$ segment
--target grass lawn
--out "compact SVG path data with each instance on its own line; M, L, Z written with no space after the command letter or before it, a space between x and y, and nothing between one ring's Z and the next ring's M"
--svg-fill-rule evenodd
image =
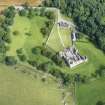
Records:
M105 90L105 77L102 78L97 80L96 80L86 84L81 85L78 87L77 85L76 89L77 101L78 104L76 105L96 105L97 101L101 101L105 102L105 92L104 94Z
M28 37L27 38L24 44L24 47L23 47L27 54L29 58L35 59L36 61L39 60L43 62L44 61L46 61L46 58L41 56L39 56L39 57L32 54L32 52L31 52L33 47L38 46L42 46L43 42L44 44L45 38L43 38L43 36L40 31L40 28L42 28L44 24L44 23L47 19L44 17L36 16L30 20L31 25L30 30L30 31L32 35Z
M66 48L71 46L72 44L71 37L71 33L70 29L68 29L60 28L60 31L61 37L63 40L63 42Z
M5 65L0 64L0 105L61 105L62 95L61 96L61 91L58 87L58 85L54 80L49 77L46 80L46 82L42 82L41 77L43 76L37 73L32 74L23 73L10 67L6 67ZM27 70L29 68L23 68L19 67L18 69L25 70L23 69Z
M30 28L30 20L29 22L28 18L24 17L19 17L21 16L16 15L16 17L15 17L13 26L11 28L11 37L12 41L9 46L10 46L10 49L8 53L7 51L7 55L14 55L15 57L16 53L16 50L23 47L27 36L26 37L25 33L29 32ZM18 31L19 34L14 36L13 33L14 31Z
M32 48L35 46L41 46L45 40L43 37L43 36L40 31L40 29L44 24L44 23L47 19L45 17L35 16L34 18L30 19L29 19L25 17L21 17L17 15L16 15L14 24L13 25L11 28L11 32L12 42L10 45L10 49L7 55L16 55L16 50L20 48L23 48L30 59L32 59L38 61L39 63L43 63L48 61L49 59L43 56L39 55L33 55L31 51L31 47ZM99 67L102 65L105 65L105 55L98 49L89 41L85 38L83 38L76 42L76 45L79 50L81 54L82 55L86 55L88 58L88 62L84 64L80 64L80 65L72 69L68 68L67 67L62 69L64 71L70 73L79 73L89 75L93 72ZM53 28L53 31L51 36L49 40L48 41L48 46L56 51L58 51L63 50L63 46L61 44L60 39L58 34L57 25L55 24ZM60 29L61 36L64 42L67 47L70 46L70 30L66 29ZM19 30L19 35L15 36L12 33L17 30L18 32ZM29 32L33 35L29 36L24 34L28 32Z
M64 49L63 48L63 47L59 37L58 32L57 24L55 24L52 31L48 41L47 42L47 46L56 51L57 52Z
M28 54L28 58L32 58L37 60L42 61L42 62L48 60L45 57L41 56L36 56L31 53L31 49L36 46L42 46L42 45L45 40L43 37L43 36L40 31L40 28L42 28L44 24L45 21L47 21L47 18L38 16L35 16L31 19L26 18L28 17L22 17L18 15L15 16L17 17L15 17L13 26L11 28L11 35L12 41L10 45L9 43L10 49L7 53L7 55L15 56L17 55L16 52L17 49L23 48L26 53L27 56ZM14 30L15 31L18 31L18 35L13 35ZM27 36L26 33L31 33L31 36Z
M57 52L58 52L64 49L64 48L61 42L58 32L57 24L55 24L53 28L53 30L51 34L47 43L48 47L49 47L56 51ZM65 46L65 48L70 47L72 43L71 44L71 39L70 34L70 32L71 34L70 29L59 28L59 31L62 39Z
M66 71L72 73L79 73L87 75L91 75L91 73L92 73L101 66L104 65L105 65L105 55L102 51L97 48L86 38L82 38L82 39L76 42L76 45L81 55L86 55L88 58L88 62L81 64L78 66L71 69L67 69Z
M57 23L58 22L56 22L50 35L49 39L47 43L48 47L49 47L56 51L57 52L58 52L64 49L63 45L62 44L62 43L63 42L65 46L65 48L70 47L72 43L71 40L71 35L70 37L71 33L71 30L67 28L61 28L59 27L58 29ZM61 18L65 20L70 21L70 19L65 16L61 14ZM59 36L59 34L60 32L61 39L62 37L62 41L61 43L61 40ZM59 32L57 31L59 30Z

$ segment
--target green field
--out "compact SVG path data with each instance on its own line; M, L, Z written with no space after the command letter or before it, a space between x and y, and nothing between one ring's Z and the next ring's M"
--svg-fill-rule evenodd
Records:
M43 37L43 36L40 31L40 28L42 28L44 24L45 21L47 21L47 18L39 16L35 16L31 19L29 19L26 17L22 17L18 15L15 16L17 17L15 17L13 26L11 28L11 33L12 43L9 44L10 48L10 49L7 53L7 55L16 56L17 54L16 55L16 50L22 48L24 49L24 51L28 57L29 58L33 58L37 60L39 59L41 61L46 61L46 58L41 56L38 56L40 57L34 55L31 53L31 49L36 46L42 46L42 45L45 40ZM17 35L13 35L14 30L15 31L17 31L20 33ZM26 35L26 33L31 33L31 36Z
M29 70L28 68L24 67L18 67L18 69L17 70L13 70L15 69L11 67L7 67L4 65L0 64L0 105L61 105L61 102L62 98L61 91L58 87L58 85L54 80L49 77L48 77L44 83L41 79L44 75L40 74L37 72L30 74L19 72L25 69L25 70Z
M65 46L65 48L72 46L71 45L71 39L70 35L71 35L70 29L59 28L60 35L62 39L62 41L61 43L61 40L59 36L57 24L55 24L53 28L52 33L50 35L48 42L47 41L47 46L51 48L57 52L58 52L64 49L63 44L62 46L62 42L63 42Z
M1 78L0 83L0 90L3 92L0 92L0 105L34 105L34 103L37 105L61 105L61 91L57 89L57 84L51 80L49 83L44 85L40 78L37 80L32 77L24 75L15 71L8 70L5 66L0 66L0 74ZM28 58L29 59L37 61L39 63L43 63L48 61L50 60L46 57L41 55L33 55L31 51L32 48L36 46L42 46L43 42L47 41L46 40L41 33L39 29L43 27L44 23L47 19L47 18L39 16L34 16L31 20L26 17L21 17L17 15L16 15L13 26L11 27L11 31L12 43L8 46L10 46L10 50L7 52L7 56L8 55L16 56L16 50L20 48L24 48L23 49ZM81 64L78 66L71 69L68 67L59 67L63 72L73 74L77 73L82 74L89 76L97 69L101 66L105 64L105 55L102 51L95 47L93 43L89 41L87 37L84 34L84 37L80 39L75 43L81 55L86 55L88 58L88 62ZM102 92L103 92L105 88L103 87L105 86L104 82L105 78L98 80L90 83L86 85L80 85L80 87L77 87L77 101L79 105L95 105L96 101L100 99L104 99L104 95L105 96ZM53 32L51 34L47 43L47 46L56 51L56 52L60 51L64 49L61 43L60 38L58 34L58 30L57 25L56 23L53 28ZM70 35L71 31L68 29L59 29L60 34L64 44L66 48L67 47L71 46L71 42ZM14 31L18 31L19 35L14 36L13 33ZM26 33L31 33L31 36L27 36ZM91 92L93 92L92 96ZM92 102L89 104L87 103ZM94 100L93 101L93 102L90 101ZM8 68L11 69L13 68Z
M89 83L78 86L80 87L77 86L76 90L77 102L78 104L76 105L97 105L95 104L99 101L105 102L105 92L104 94L105 90L105 77L102 78L94 81L92 81Z
M13 25L11 28L11 32L12 42L10 45L10 49L7 53L7 55L15 55L16 57L16 50L20 48L23 48L26 53L30 59L35 59L35 60L43 63L44 62L48 61L49 59L43 56L39 55L33 55L31 51L31 47L32 48L36 46L42 46L43 42L47 39L44 39L42 33L41 35L40 29L43 25L47 18L38 16L33 17L35 18L29 19L26 17L21 17L17 15L16 15L14 24ZM102 51L101 51L94 46L87 38L82 38L76 42L76 45L79 50L81 54L82 55L86 55L88 58L88 62L84 64L82 64L72 69L65 67L67 68L63 68L64 71L70 73L79 73L83 74L90 75L98 68L102 65L105 65L104 59L105 61L105 56ZM48 46L56 51L64 50L62 45L58 34L57 25L55 24L53 28L53 31L51 36L48 41ZM70 31L66 29L60 29L61 36L64 43L65 43L66 47L70 46ZM19 35L15 36L14 37L13 33L16 29L17 30L19 31ZM29 36L24 34L28 32L29 32L33 35Z
M81 64L78 66L71 69L67 69L67 72L73 73L77 73L84 74L88 76L92 74L90 73L94 73L95 70L99 68L101 67L99 66L105 65L105 55L102 51L95 47L93 43L91 43L87 38L83 38L81 39L76 42L76 46L78 49L81 55L86 55L88 58L88 62Z
M58 52L64 49L65 48L70 47L72 45L71 36L71 29L67 28L58 27L57 20L54 25L51 33L48 41L47 42L47 46L51 48L57 52ZM59 18L69 21L71 20L67 17L61 14L60 15L59 17L61 17ZM64 47L63 44L62 43L64 43Z
M35 16L34 18L30 19L26 18L28 17L23 17L16 15L16 17L15 17L13 26L11 28L12 44L11 42L10 48L11 48L9 52L7 53L13 55L17 54L16 53L16 50L20 48L25 47L26 50L30 50L33 46L37 46L42 45L42 44L44 40L43 36L40 31L40 28L42 28L44 24L44 23L47 19L45 17ZM19 35L14 36L13 33L15 31L19 31ZM31 33L31 36L27 36L26 33L29 33L27 32Z
M54 26L51 34L48 41L47 42L47 46L58 52L59 50L63 50L63 47L58 34L58 29L56 23Z

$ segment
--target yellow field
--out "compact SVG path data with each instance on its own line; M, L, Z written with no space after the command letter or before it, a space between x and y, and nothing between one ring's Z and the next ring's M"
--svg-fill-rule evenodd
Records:
M0 10L2 10L6 7L12 5L20 5L26 3L26 2L30 4L29 5L35 6L39 5L42 1L43 0L0 0Z

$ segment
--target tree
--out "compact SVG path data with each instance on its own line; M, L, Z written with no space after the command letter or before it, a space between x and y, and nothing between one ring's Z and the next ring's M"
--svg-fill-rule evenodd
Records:
M15 17L16 11L15 13L15 8L12 6L8 7L7 9L5 9L3 13L6 18L11 18Z
M11 66L16 64L17 62L16 58L13 56L6 56L5 58L5 62L7 65L11 65Z
M41 33L42 33L44 37L49 35L50 31L48 27L45 27L41 28Z
M19 49L16 50L16 51L18 55L23 54L23 49L21 48Z
M105 105L105 102L101 101L99 101L95 104L98 105Z
M23 9L19 11L19 15L22 16L27 16L27 10L25 9Z
M21 62L22 61L23 62L27 60L27 58L25 54L21 54L23 55L18 55L18 56Z
M50 19L54 20L55 18L54 12L50 11L47 11L45 14L45 16L49 19Z
M101 76L105 76L105 66L102 66L95 71L96 76L103 77Z
M35 54L40 54L41 53L41 49L39 47L36 47L32 48L32 53Z
M28 63L34 67L38 67L39 66L38 62L30 60L28 60Z
M5 18L5 24L8 25L8 26L13 24L14 22L13 18L7 18L9 17Z
M86 34L87 35L88 35L91 40L96 46L105 52L105 24L104 20L105 14L105 0L85 0L85 3L84 0L64 0L59 2L59 0L50 0L48 1L46 0L42 3L45 5L59 8L60 6L61 12L62 10L64 14L71 18L72 17L74 21L78 28L78 32L79 31ZM46 15L49 19L53 18L53 16L50 12L48 13L47 11Z
M28 18L33 18L35 14L34 9L33 8L29 8L28 11Z
M40 9L40 14L41 16L45 16L45 8L44 7Z

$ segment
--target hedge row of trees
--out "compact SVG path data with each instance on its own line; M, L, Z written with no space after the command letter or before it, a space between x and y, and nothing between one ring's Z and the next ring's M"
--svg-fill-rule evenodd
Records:
M95 43L95 45L101 49L105 52L105 0L62 0L62 1L60 0L45 0L43 4L46 6L48 6L59 7L63 13L70 17L72 17L77 25L77 29L81 32L82 32L89 36L91 40ZM58 2L60 1L60 3Z
M42 47L35 47L33 48L32 49L32 53L36 55L36 54L40 54L46 57L56 64L58 66L62 67L66 66L65 61L64 63L64 59L63 61L62 59L59 55L59 54L54 52L54 51L46 49L48 48Z
M0 19L0 56L3 56L1 57L0 58L0 62L1 62L5 61L7 65L8 64L14 65L13 64L17 62L14 60L15 58L16 57L6 56L6 51L10 50L9 49L9 48L8 44L11 43L10 28L11 25L13 24L15 15L16 13L15 8L12 6L11 6L9 7L8 8L1 12ZM12 62L13 61L15 62Z
M27 16L29 18L33 18L35 16L40 16L48 18L48 22L47 20L44 25L40 30L44 37L48 36L49 35L54 23L55 17L54 12L52 11L45 10L47 9L43 7L41 8L34 8L34 10L31 6L30 8L26 3L24 6L23 4L23 9L21 10L19 10L19 15L22 16Z
M46 57L48 57L49 61L41 63L36 62L38 61L32 60L28 60L28 63L34 67L38 68L37 69L37 70L41 70L45 72L49 73L58 78L62 81L62 84L67 85L71 83L77 82L78 83L86 83L88 81L88 77L87 76L78 74L72 75L69 74L64 72L65 71L61 70L61 66L62 67L66 66L65 62L60 58L58 54L57 54L53 51L51 51L43 47L36 47L32 48L32 53L36 55L42 55Z

